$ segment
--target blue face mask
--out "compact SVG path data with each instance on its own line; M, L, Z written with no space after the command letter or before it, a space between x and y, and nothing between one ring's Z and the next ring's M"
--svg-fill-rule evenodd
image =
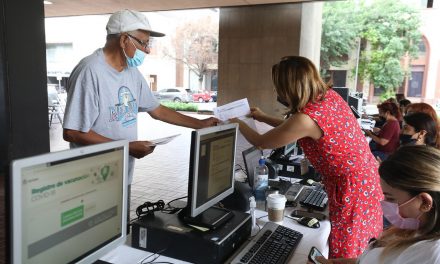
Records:
M146 54L140 50L136 48L136 47L130 37L131 44L132 43L136 50L134 55L133 58L129 57L125 52L125 50L123 50L124 54L126 58L127 65L130 67L136 67L140 66L143 62Z

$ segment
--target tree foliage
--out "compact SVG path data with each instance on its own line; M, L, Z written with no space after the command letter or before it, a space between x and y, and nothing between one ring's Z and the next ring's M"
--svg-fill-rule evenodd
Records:
M340 61L333 62L331 54L336 50L340 50L341 41L349 43L340 55L347 56L353 48L352 42L362 41L358 75L360 80L368 80L376 87L383 87L387 93L395 92L396 88L401 86L408 69L401 62L403 57L416 58L418 51L418 44L421 39L420 28L420 15L415 8L394 0L375 0L368 3L360 2L356 4L352 1L341 2L337 4L331 3L326 3L324 8L323 31L323 36L332 36L325 48L321 48L321 56L328 61L320 64L326 66L326 71L332 66L341 66ZM335 37L333 31L340 31L344 33L341 37ZM337 23L327 17L340 17ZM351 26L354 22L357 26ZM347 14L348 9L351 13ZM326 15L330 13L334 15ZM323 45L325 44L323 37Z
M331 66L337 67L346 63L348 55L356 46L358 37L360 32L360 27L359 16L354 12L355 8L355 5L353 1L338 1L334 2L326 2L323 12L323 17L321 45L321 58L320 67L322 76L326 77Z
M195 21L194 20L190 20L176 28L176 33L172 40L171 47L164 50L164 54L169 57L183 63L193 72L197 75L199 83L199 89L201 89L204 77L212 67L218 60L218 24L213 21L209 16Z

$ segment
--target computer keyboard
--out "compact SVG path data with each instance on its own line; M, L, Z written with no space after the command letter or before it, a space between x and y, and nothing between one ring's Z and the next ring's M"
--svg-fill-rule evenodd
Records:
M292 184L285 194L287 200L290 201L297 201L298 198L304 188L304 186L300 184Z
M282 264L287 263L294 251L303 236L301 233L289 228L276 224L272 222L268 222L256 236L242 250L231 262L233 264Z
M326 208L328 202L328 198L327 194L324 189L320 186L315 186L317 187L309 189L302 191L306 193L300 195L302 196L299 201L299 202L302 206L317 210L322 211Z

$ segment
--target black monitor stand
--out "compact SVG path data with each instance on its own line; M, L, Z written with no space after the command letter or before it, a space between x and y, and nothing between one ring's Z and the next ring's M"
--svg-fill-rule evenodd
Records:
M233 213L229 210L213 206L204 211L195 217L190 217L190 212L188 207L182 210L179 215L184 223L200 227L208 228L209 229L214 230L216 229L225 223L231 218L233 217Z

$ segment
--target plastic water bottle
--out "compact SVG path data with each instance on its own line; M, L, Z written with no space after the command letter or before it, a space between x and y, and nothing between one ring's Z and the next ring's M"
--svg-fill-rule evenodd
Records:
M255 195L256 201L265 201L265 192L268 186L268 169L266 165L265 164L265 160L264 156L262 156L259 161L259 163L256 167L254 171L254 179Z
M256 213L255 215L256 203L255 198L256 197L252 196L250 198L249 196L250 208L250 213L252 221L252 225L251 234L253 236L257 234L259 230L259 229L256 224Z

